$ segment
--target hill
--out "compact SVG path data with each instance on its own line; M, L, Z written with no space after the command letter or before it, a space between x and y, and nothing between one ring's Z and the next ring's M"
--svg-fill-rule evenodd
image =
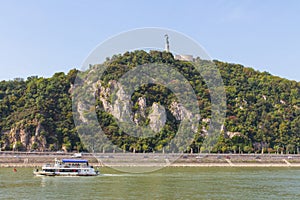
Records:
M120 89L117 80L129 71L139 65L155 63L167 64L177 70L190 84L197 98L201 119L198 127L192 129L193 139L188 148L178 149L179 151L194 152L202 151L221 152L297 152L300 145L300 83L274 76L266 72L259 72L241 65L217 61L213 61L220 72L225 86L227 108L225 122L217 142L213 149L206 149L203 145L211 117L211 111L210 92L203 78L193 66L193 62L197 62L203 65L207 62L198 58L192 62L176 60L171 53L154 51L136 51L113 56L102 65L95 65L77 77L77 81L93 80L96 100L95 111L101 127L107 137L116 146L123 150L138 152L164 151L168 149L168 145L174 137L180 123L182 110L178 105L178 100L171 90L161 85L149 84L141 86L129 97L123 96L119 93ZM84 136L79 137L73 121L72 106L72 95L76 88L75 79L78 71L74 69L67 74L57 73L51 78L30 77L26 80L18 79L11 81L1 81L0 86L1 148L7 150L15 149L22 150L58 150L63 149L67 151L75 150L80 151L93 149L86 142ZM148 126L156 133L153 137L138 138L129 136L118 127L117 119L122 118L122 107L115 108L113 101L121 102L122 98L129 98L131 111L130 117L139 127ZM104 64L107 68L100 80L98 80L95 71L100 71ZM108 151L114 151L103 143L97 148ZM88 119L88 113L79 113L82 121Z

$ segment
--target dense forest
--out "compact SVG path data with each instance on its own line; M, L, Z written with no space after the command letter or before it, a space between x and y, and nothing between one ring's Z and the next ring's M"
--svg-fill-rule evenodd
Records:
M193 140L188 147L177 150L185 152L231 152L235 153L242 152L257 152L272 153L277 152L298 153L300 145L300 83L274 76L266 72L262 72L240 65L216 61L212 61L220 72L225 87L227 108L225 122L217 142L212 149L205 149L203 144L209 125L211 114L210 92L203 78L193 65L195 62L205 66L206 61L197 58L192 62L176 60L171 53L155 51L135 51L109 57L102 65L94 65L76 79L83 81L86 77L98 83L95 77L91 77L91 72L99 70L101 66L106 65L106 69L100 81L102 87L108 87L113 81L117 80L127 72L139 65L155 63L167 64L175 69L186 78L196 94L201 118L198 129L194 133ZM55 151L63 149L67 151L77 151L90 150L79 135L74 124L72 109L72 94L76 85L74 82L79 71L73 69L68 74L56 73L50 78L30 77L25 80L19 78L12 81L0 81L0 115L1 119L0 126L0 142L2 150L46 150ZM148 84L140 87L131 96L132 105L135 121L138 126L146 126L150 124L149 116L154 103L165 106L166 118L165 125L154 137L142 138L132 137L119 129L116 117L109 113L103 104L103 93L100 89L95 92L96 103L95 107L100 126L109 140L114 144L125 151L143 152L162 151L168 148L168 144L174 137L180 122L174 115L171 108L176 98L172 91L162 85ZM146 102L144 114L141 114L139 102L142 97ZM113 93L106 101L111 101L117 96ZM106 151L112 151L109 147Z
M63 73L56 73L50 78L43 78L35 76L29 77L25 80L18 78L11 81L4 81L0 82L0 114L1 120L0 124L1 136L0 145L6 150L37 150L56 150L61 149L63 145L68 152L75 148L81 149L83 148L74 125L72 113L72 100L69 92L72 83L76 79L77 70L73 69L66 75ZM22 137L22 131L27 136ZM29 141L36 136L35 141Z

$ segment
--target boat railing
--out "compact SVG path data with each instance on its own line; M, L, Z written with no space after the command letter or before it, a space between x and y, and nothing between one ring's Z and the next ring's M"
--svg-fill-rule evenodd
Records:
M86 164L67 164L63 165L63 167L72 168L77 168L88 167L88 165Z
M91 167L87 162L85 163L75 163L77 162L73 163L72 162L68 163L62 162L56 159L54 164L50 164L48 163L43 165L43 167L49 168L53 167L58 168L87 168Z

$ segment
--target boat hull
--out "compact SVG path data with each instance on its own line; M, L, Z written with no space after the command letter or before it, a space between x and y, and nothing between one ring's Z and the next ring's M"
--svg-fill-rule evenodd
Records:
M40 176L96 176L100 174L98 172L90 174L86 174L74 173L61 173L51 172L37 171L32 172L35 174L33 175Z

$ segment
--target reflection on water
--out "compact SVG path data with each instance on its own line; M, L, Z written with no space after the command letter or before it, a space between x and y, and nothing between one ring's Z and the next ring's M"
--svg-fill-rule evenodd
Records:
M131 174L121 173L108 169L101 169L102 175L95 177L35 177L32 173L32 169L20 168L15 172L10 168L0 168L0 195L1 199L98 199L134 199L138 198L151 199L300 199L300 169L288 168L202 168L177 167L179 168L166 168L153 173L137 174Z

